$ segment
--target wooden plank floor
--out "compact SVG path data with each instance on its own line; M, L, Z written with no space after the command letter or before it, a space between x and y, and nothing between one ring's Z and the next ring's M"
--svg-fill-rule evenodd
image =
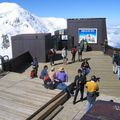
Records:
M12 73L12 72L0 79L0 120L24 120L27 118L54 97L61 91L57 90L50 90L46 89L42 86L42 82L39 78L31 79L29 77L31 67L24 71L26 72L20 74L16 73ZM90 58L89 62L92 69L91 73L90 74L87 78L89 80L91 75L94 74L102 79L99 83L100 89L101 94L104 94L112 96L120 97L120 90L119 92L120 86L120 81L116 79L116 74L115 76L112 72L112 62L111 57L103 55L102 52L98 51L94 51L90 52L84 52L83 54L83 58ZM55 66L56 70L61 66L63 66L68 74L69 78L69 81L71 82L73 81L76 74L77 69L80 68L81 62L76 62L71 64L65 65L62 64L62 60L58 60L60 61L55 61ZM49 63L40 63L39 66L39 74L44 65L48 65L50 71L50 67ZM71 60L71 55L69 51L68 56L69 64Z
M90 52L83 52L83 58L92 58L89 61L90 65L92 69L91 73L90 74L87 78L89 80L91 75L95 74L96 76L101 78L99 84L98 82L100 89L100 96L96 99L103 100L107 101L114 100L114 102L116 102L120 103L120 80L117 80L117 78L115 74L113 74L112 69L112 60L110 56L103 55L102 52L98 51L94 51ZM86 110L86 100L82 102L78 102L74 105L73 106L73 101L74 97L71 97L63 106L65 107L52 119L55 120L80 120L81 117L85 114ZM70 80L73 80L76 73L76 70L80 67L81 63L82 62L76 62L72 64L68 64L68 65L64 67L66 68L69 75ZM81 99L80 98L80 95L78 94L77 100ZM84 98L86 95L86 90L84 93ZM69 55L70 57L70 54Z
M89 80L91 76L92 75L96 75L96 76L101 78L99 84L100 88L100 92L103 94L109 95L112 96L120 97L120 80L117 80L117 78L116 74L113 74L112 69L112 59L111 57L107 55L102 55L104 54L100 51L91 51L89 52L83 52L83 58L87 58L89 59L88 62L90 63L91 69L92 69L90 74L87 76L87 80ZM68 63L69 63L68 65L64 65L62 64L62 60L58 61L55 62L56 66L55 64L56 71L60 66L63 66L68 74L69 78L70 83L71 82L73 81L75 76L77 73L78 68L80 68L81 64L81 62L76 62L71 64L70 61L71 63L71 52L68 52ZM39 71L40 71L44 64L43 64L41 65L40 66ZM77 59L77 54L76 56L76 61ZM49 65L49 63L46 64Z
M62 91L59 90L53 90L45 89L41 80L39 79L27 79L23 76L19 74L15 73L11 73L6 76L0 79L0 120L24 120L34 113L36 111L53 98Z

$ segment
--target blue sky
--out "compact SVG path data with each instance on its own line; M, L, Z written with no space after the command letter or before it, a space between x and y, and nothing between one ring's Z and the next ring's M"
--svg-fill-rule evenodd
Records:
M107 18L108 21L116 23L120 23L120 6L120 0L0 0L0 2L14 2L18 4L25 9L40 17L50 17L67 18L84 18L99 17L103 17Z

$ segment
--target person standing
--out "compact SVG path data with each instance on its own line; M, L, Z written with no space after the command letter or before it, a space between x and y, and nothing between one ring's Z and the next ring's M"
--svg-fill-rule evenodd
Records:
M76 99L78 95L79 90L81 94L80 100L83 100L84 90L84 86L86 82L86 77L82 74L82 70L80 69L79 68L77 72L79 73L75 76L74 82L75 88L75 94L73 102L74 105L76 103Z
M120 50L119 52L116 63L117 65L117 77L119 81L120 79Z
M76 57L77 48L78 47L74 46L71 51L72 57L72 62L75 62L75 55Z
M107 39L105 39L103 45L103 53L106 54L107 52L108 43Z
M78 49L77 47L78 51L78 61L80 61L81 63L82 59L82 54L84 47L84 40L83 38L79 44L78 45Z
M56 52L54 48L53 48L49 50L48 57L49 57L50 63L51 66L55 64L54 63Z
M67 58L68 60L67 55L67 48L65 47L62 49L62 53L61 54L63 58L63 64L67 65L65 64L67 64Z
M88 43L86 39L84 39L84 51L86 52L87 51Z
M86 86L87 90L87 99L86 108L86 112L92 107L96 100L97 94L96 93L99 89L99 87L97 83L97 79L95 75L93 75L92 77L91 75L91 80L87 82L85 86Z
M112 59L113 69L113 73L116 74L117 72L117 60L119 56L118 55L117 51L114 51L113 54Z

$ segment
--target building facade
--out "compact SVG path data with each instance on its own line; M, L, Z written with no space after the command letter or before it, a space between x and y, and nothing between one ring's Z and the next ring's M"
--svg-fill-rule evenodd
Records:
M104 18L83 18L81 19L67 19L67 30L68 38L73 38L74 39L74 43L75 46L79 45L77 44L80 43L81 39L86 39L91 47L93 51L94 50L101 50L102 48L102 44L103 44L105 39L107 39L106 26L106 19ZM73 43L70 42L72 41L69 41L71 39L68 39L68 43L68 47L72 45L71 44L73 44Z

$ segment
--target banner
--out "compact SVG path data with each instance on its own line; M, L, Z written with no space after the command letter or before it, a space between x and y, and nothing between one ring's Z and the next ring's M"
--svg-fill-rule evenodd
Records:
M97 29L95 28L79 28L78 31L79 38L78 43L80 43L82 39L86 40L88 43L97 43Z

